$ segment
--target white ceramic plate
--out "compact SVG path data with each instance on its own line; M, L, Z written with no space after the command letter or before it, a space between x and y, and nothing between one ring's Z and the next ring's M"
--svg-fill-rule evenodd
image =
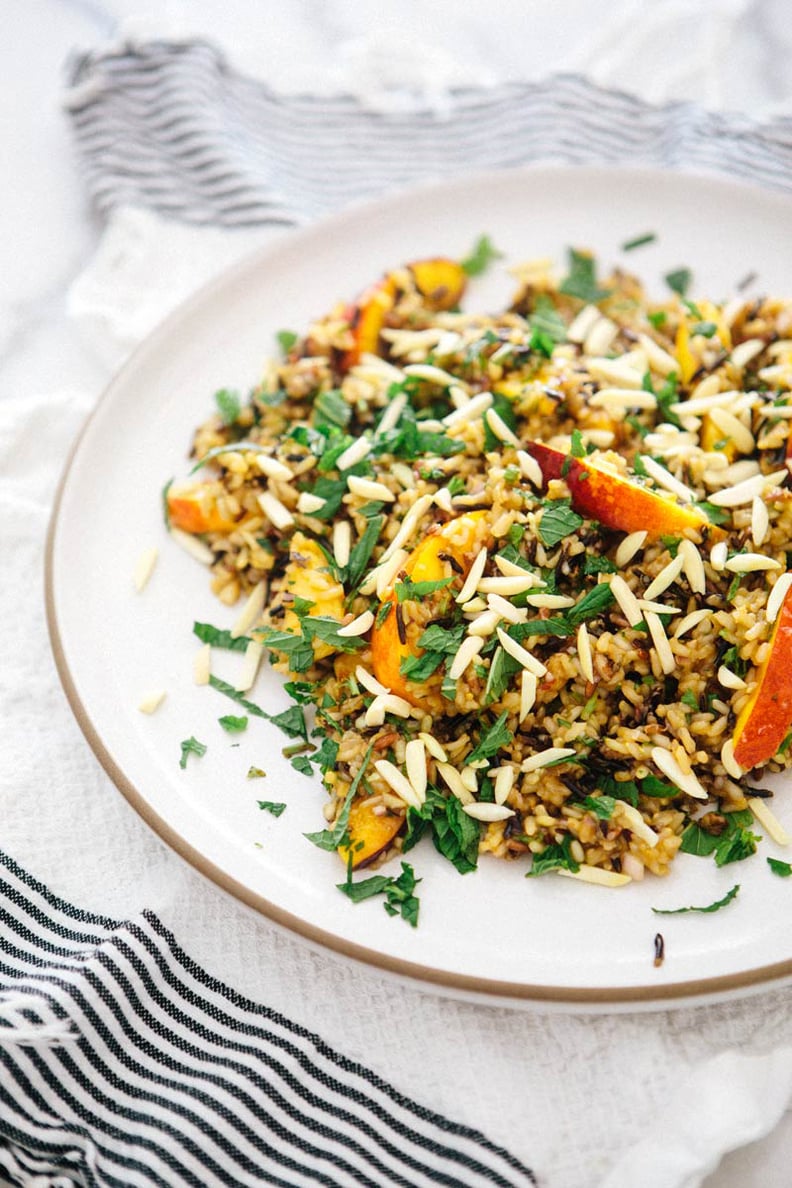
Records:
M333 888L344 874L337 857L314 848L302 834L323 827L321 785L295 772L281 754L285 736L254 718L244 735L227 735L216 720L235 706L216 691L192 685L193 619L228 626L235 616L210 595L206 572L166 537L159 494L168 477L185 474L192 430L213 408L212 394L222 385L247 391L257 379L279 328L300 329L341 297L350 298L390 266L431 253L462 257L483 231L509 255L503 265L541 255L563 260L568 244L593 248L605 266L616 262L635 270L660 295L663 273L684 264L693 269L695 293L727 298L744 275L756 271L762 292L792 294L792 202L781 196L704 178L639 171L546 169L485 176L400 195L301 231L245 262L198 294L144 344L114 381L81 435L65 476L52 522L47 581L51 634L62 678L85 735L121 790L159 834L205 874L272 919L344 955L459 993L495 996L505 1001L571 1004L597 1009L690 1001L746 991L792 977L792 885L771 874L764 855L785 856L766 839L755 859L717 871L712 861L681 856L669 877L610 891L551 876L525 881L523 865L484 860L476 873L462 877L425 842L409 855L421 880L421 920L417 930L387 916L378 900L354 905ZM513 287L501 264L473 287L467 305L501 305ZM739 882L741 894L725 911L710 915L655 916L650 909L708 904ZM154 544L161 552L158 568L142 596L133 592L132 573L139 554ZM278 677L265 671L252 697L271 712L288 705ZM208 745L206 756L179 770L180 741L193 735ZM145 690L166 688L167 700L152 718L136 710ZM620 244L652 230L658 241L625 257ZM286 802L289 808L278 820L258 809L257 798ZM665 934L666 960L660 969L653 966L653 939L659 928ZM240 656L217 656L218 674L231 677ZM776 811L792 830L792 805L780 797ZM245 778L251 763L268 771L264 781Z

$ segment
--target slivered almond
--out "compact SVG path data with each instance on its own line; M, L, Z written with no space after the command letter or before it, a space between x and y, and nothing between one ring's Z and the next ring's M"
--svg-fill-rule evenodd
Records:
M361 636L367 633L373 625L375 620L374 614L370 611L364 611L359 615L343 627L338 628L337 634L343 637L354 637Z
M645 591L643 597L650 601L666 591L679 577L684 567L685 559L684 554L678 552L676 557L669 562L656 576Z
M488 554L486 548L482 547L473 559L462 587L455 600L459 604L463 604L470 600L475 594L486 565Z
M252 590L230 632L231 638L239 638L248 634L252 628L258 624L261 618L265 600L266 586L265 582L259 582Z
M501 766L496 772L493 789L496 804L504 804L514 784L515 776L514 768L510 766Z
M530 772L541 769L549 764L575 756L575 748L555 747L550 747L529 757L522 761L521 772Z
M195 654L193 660L193 681L195 685L205 685L209 684L211 669L211 645L207 643L202 646Z
M449 679L456 680L460 678L473 660L480 652L484 644L484 637L467 635L460 645L454 657L448 672Z
M636 597L622 577L617 574L612 577L610 583L611 590L626 618L630 626L635 626L642 621L643 617Z
M784 827L763 799L756 797L749 797L747 803L751 811L776 844L783 846L789 845L792 839Z
M234 687L237 692L244 693L250 690L255 684L264 650L263 644L253 640L247 645L240 673Z
M347 487L351 493L370 501L394 502L396 497L390 489L382 483L358 476L350 475L347 478Z
M374 765L379 775L394 793L410 807L421 808L421 802L415 790L410 782L390 760L377 760Z
M693 772L685 773L669 749L656 745L651 752L651 758L656 767L673 782L682 791L694 798L702 800L708 799L708 795Z
M514 816L514 810L504 805L488 802L479 802L463 805L462 811L472 818L481 822L488 823L504 820Z
M533 708L535 701L538 684L538 680L536 675L525 668L521 675L520 710L520 723L524 720Z
M632 533L625 537L620 543L616 551L615 558L616 565L620 568L624 568L642 548L649 534L645 531L641 530Z
M136 563L133 574L133 579L135 588L138 593L142 592L150 579L158 559L159 551L155 546L146 550L141 554Z
M496 630L498 638L505 651L515 659L526 669L538 677L544 676L547 671L546 666L534 656L517 641L512 638L499 626Z
M424 741L420 738L409 740L405 748L405 765L408 778L418 799L424 803L427 784L426 755L426 747Z
M593 682L594 678L592 654L588 630L585 623L581 623L578 629L576 638L578 655L582 674L588 682Z
M137 707L139 711L148 715L152 714L157 710L164 700L166 696L165 690L149 691L142 697Z
M628 884L632 881L629 875L581 863L577 871L560 868L555 872L559 875L596 885L610 887L619 887Z

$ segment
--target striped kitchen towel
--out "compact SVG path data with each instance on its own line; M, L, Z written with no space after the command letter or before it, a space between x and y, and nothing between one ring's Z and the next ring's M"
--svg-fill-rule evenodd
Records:
M427 110L395 113L369 110L352 97L279 96L262 83L233 73L216 47L197 40L177 45L157 42L86 54L76 61L66 101L94 204L104 213L121 204L145 206L173 219L231 227L302 224L348 204L419 182L468 173L472 169L506 168L528 163L619 164L702 170L785 190L792 190L792 119L783 116L761 124L742 116L713 113L685 102L658 107L569 74L537 81L451 91L442 118Z
M525 1188L537 1185L531 1170L482 1135L403 1095L369 1069L333 1050L317 1036L261 1005L240 996L195 965L153 913L122 922L89 913L57 898L0 852L0 1183L48 1188L146 1186L205 1188L209 1185L350 1188L419 1188L423 1186Z

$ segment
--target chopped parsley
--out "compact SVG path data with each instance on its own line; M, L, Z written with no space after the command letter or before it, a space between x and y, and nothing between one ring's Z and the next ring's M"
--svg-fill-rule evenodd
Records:
M199 758L203 756L207 750L207 745L197 740L194 736L188 738L180 743L181 755L179 765L182 770L186 769L188 756L192 754Z

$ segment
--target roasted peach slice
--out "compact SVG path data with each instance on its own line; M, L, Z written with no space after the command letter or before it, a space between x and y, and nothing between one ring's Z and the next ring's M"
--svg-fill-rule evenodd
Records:
M776 754L792 724L792 681L789 676L792 671L792 588L787 594L775 622L767 656L759 670L757 685L738 718L733 736L735 760L744 771L767 762Z
M679 534L690 528L709 531L710 539L724 535L698 509L676 503L611 472L597 468L591 457L579 459L539 442L525 444L525 449L538 462L545 482L563 478L569 489L573 507L584 516L597 520L607 527L629 533L644 529L653 539L662 535Z
M166 499L169 521L171 526L191 534L200 534L212 532L229 533L235 526L234 521L222 515L217 506L218 497L223 493L222 485L214 481L196 481L186 480L180 483L172 483L167 492Z
M346 311L354 344L344 352L341 362L342 369L346 370L358 363L362 354L377 353L380 334L388 314L395 305L399 291L398 273L393 272L385 275L380 281L366 289ZM460 264L449 258L438 257L410 262L406 267L427 307L433 310L447 310L458 304L464 291L467 277Z
M344 588L332 575L326 555L316 541L298 531L290 538L289 557L284 573L284 589L295 597L314 603L307 614L325 616L341 620L344 615ZM287 609L285 615L279 621L279 627L296 633L300 633L300 620L293 610ZM314 655L318 660L331 654L334 649L316 638L313 642Z
M357 869L366 865L383 853L393 841L404 823L404 818L398 814L385 813L381 815L374 812L374 805L365 801L357 801L352 804L349 815L348 829L350 840L350 847L339 847L338 853L346 865L349 861L349 855L352 854L352 868Z
M437 257L412 262L408 267L417 288L424 298L427 305L434 310L449 310L458 304L465 290L468 276L458 262L448 258Z
M415 705L425 704L439 682L436 674L425 684L415 685L403 676L400 669L403 660L410 656L419 656L422 651L416 642L425 627L410 623L405 625L404 638L400 638L396 612L397 596L392 588L384 594L382 602L391 604L391 612L372 630L371 641L372 665L376 678L392 691ZM404 571L414 582L442 580L444 573L443 553L451 556L465 575L473 558L484 512L478 511L464 514L450 521L426 537L413 551L405 562Z

